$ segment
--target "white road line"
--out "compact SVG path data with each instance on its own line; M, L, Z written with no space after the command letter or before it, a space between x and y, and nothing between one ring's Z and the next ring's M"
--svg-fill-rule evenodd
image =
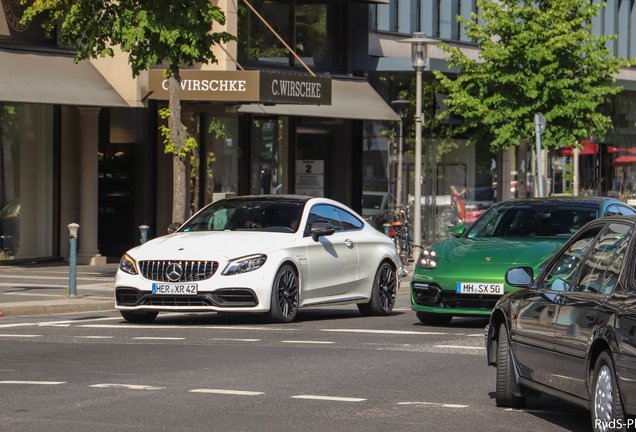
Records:
M101 388L122 388L138 390L153 390L164 389L167 387L158 387L143 385L139 385L117 384L109 384L99 384L91 385L88 387Z
M215 341L233 341L252 342L257 342L262 340L260 339L248 339L228 338L212 338L208 340Z
M21 337L30 338L37 337L41 337L41 335L34 335L16 334L0 334L0 337Z
M332 332L355 333L360 333L383 334L388 334L411 335L446 335L450 333L434 332L420 332L412 331L390 330L384 330L362 329L321 329L321 331L326 332Z
M239 395L248 395L246 396L262 395L265 393L263 392L246 391L234 390L212 389L194 389L189 392L200 393L211 393L216 394Z
M177 337L135 337L132 339L137 340L184 340L187 338Z
M56 321L36 322L24 323L4 324L0 324L0 328L20 327L29 326L50 326L58 324L67 324L65 323L74 324L78 324L86 322L94 321L111 320L122 320L121 316L116 317L112 317L98 318L82 320L72 320Z
M393 311L410 311L413 309L407 308L394 308Z
M109 339L114 337L112 336L75 336L76 338L93 339Z
M65 297L64 295L60 294L43 294L34 293L14 292L2 292L4 293L0 293L0 295L8 295L25 296L46 297Z
M505 408L504 411L517 412L533 413L540 414L545 414L564 415L568 415L572 413L562 412L558 412L545 410L527 409Z
M465 336L470 337L484 337L484 334L468 334Z
M335 401L354 402L358 402L365 401L368 399L360 398L338 397L325 396L311 395L298 395L296 396L292 396L292 398L301 399L322 400Z
M424 402L399 402L398 405L423 405L438 406L450 408L464 408L469 407L469 405L453 404L440 403Z
M54 276L44 275L40 276L28 275L2 275L8 279L33 279L56 280L64 280L68 281L69 279L68 272L66 277L58 276ZM78 276L77 279L79 281L101 281L105 283L114 283L114 277L100 278L88 277Z
M285 341L281 341L281 343L288 343L307 344L333 344L336 342L326 341L309 341L291 340L283 340Z
M35 385L54 385L65 384L66 382L41 381L0 381L0 384L14 384Z
M87 328L95 328L118 329L126 329L130 328L139 329L153 329L157 330L162 329L176 329L185 328L182 326L174 326L152 325L130 324L117 324L113 325L103 324L87 324L85 325L78 325L78 327Z
M23 283L17 282L13 283L1 282L0 286L10 287L17 288L40 288L44 289L49 288L69 288L68 283L60 285L54 284L43 284ZM78 285L77 288L81 290L99 290L103 291L111 289L114 287L114 283L106 284L108 283L103 283L99 284L92 284ZM0 293L1 294L17 293L15 290L10 292Z
M435 345L432 347L436 348L440 348L459 349L480 350L484 350L487 348L483 347L467 346L447 345Z

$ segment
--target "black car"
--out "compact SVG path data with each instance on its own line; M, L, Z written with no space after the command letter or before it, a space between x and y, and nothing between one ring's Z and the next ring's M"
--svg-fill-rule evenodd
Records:
M634 419L627 416L636 415L636 236L636 216L611 216L592 221L580 229L548 262L535 280L531 267L519 267L508 269L505 282L520 289L508 293L499 300L492 313L486 336L487 363L497 368L496 401L499 407L523 407L526 398L545 393L591 410L593 430L599 431L635 429Z

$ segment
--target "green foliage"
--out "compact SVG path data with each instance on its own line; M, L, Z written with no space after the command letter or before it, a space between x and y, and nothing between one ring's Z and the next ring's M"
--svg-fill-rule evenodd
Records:
M221 117L216 117L211 120L208 129L208 133L214 133L215 137L225 143L228 139L228 135L226 134L225 129L229 119Z
M113 56L113 46L119 46L128 56L134 78L142 71L164 62L177 67L217 61L210 48L214 44L235 40L234 36L226 32L212 32L214 23L225 24L225 17L222 11L208 0L188 0L172 1L150 0L35 0L24 12L22 23L29 23L38 13L46 17L43 26L49 35L55 34L58 22L62 22L58 40L61 44L75 47L78 52L75 61L91 58Z
M188 136L183 147L178 146L173 142L171 140L170 128L165 125L160 125L159 128L161 134L164 138L165 147L164 152L167 154L174 154L182 158L186 158L187 153L198 147L197 140L188 133ZM170 110L167 108L158 109L159 116L164 120L170 117Z
M611 119L598 111L607 96L618 93L623 88L611 86L615 81L614 76L623 67L633 65L634 61L612 56L612 52L605 46L616 36L597 36L591 33L592 18L597 16L604 3L590 4L590 0L543 0L539 2L520 2L516 0L478 0L479 17L474 13L471 20L457 17L470 38L476 41L481 49L479 60L470 59L458 48L453 48L446 44L439 45L449 56L449 67L462 68L454 80L439 72L434 73L450 95L447 101L451 112L464 118L465 122L456 132L471 131L470 142L476 142L485 136L493 136L492 150L505 149L523 139L532 139L534 112L543 112L547 125L543 140L544 146L551 148L572 145L577 141L594 136L602 138L611 124Z

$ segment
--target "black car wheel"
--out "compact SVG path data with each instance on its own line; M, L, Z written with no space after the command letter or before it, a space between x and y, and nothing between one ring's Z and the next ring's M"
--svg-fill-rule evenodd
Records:
M151 323L157 316L159 312L153 311L125 311L121 310L120 313L124 319L128 322L133 323Z
M625 431L626 422L619 389L617 383L613 362L609 351L603 351L598 358L594 370L592 385L592 402L591 411L592 427L595 432Z
M284 264L278 271L273 283L269 318L272 322L287 323L293 321L297 314L299 299L299 292L298 277L293 267L288 264Z
M389 315L392 311L395 303L397 291L397 275L396 271L391 264L385 262L381 264L376 273L370 301L367 303L357 305L360 313L366 316L380 316Z
M511 354L509 348L508 332L505 323L501 323L499 331L497 354L497 367L496 390L496 404L500 407L521 407L525 406L526 398L513 395L511 390L514 377L513 363Z
M442 314L438 313L416 312L417 317L422 324L433 325L446 325L450 323L453 317L452 315Z

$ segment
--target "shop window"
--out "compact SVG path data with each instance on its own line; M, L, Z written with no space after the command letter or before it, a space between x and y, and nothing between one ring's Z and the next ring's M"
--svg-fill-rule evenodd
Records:
M202 183L204 199L204 204L220 199L232 197L238 195L238 165L241 154L238 144L238 116L208 116L205 129L207 135L205 139L204 150L201 154L201 162L204 167L202 171L204 180Z
M288 162L289 156L288 117L257 117L252 120L252 144L251 194L257 195L264 194L288 194Z
M54 126L53 106L29 104L0 104L0 260L45 257L53 257L53 148Z

